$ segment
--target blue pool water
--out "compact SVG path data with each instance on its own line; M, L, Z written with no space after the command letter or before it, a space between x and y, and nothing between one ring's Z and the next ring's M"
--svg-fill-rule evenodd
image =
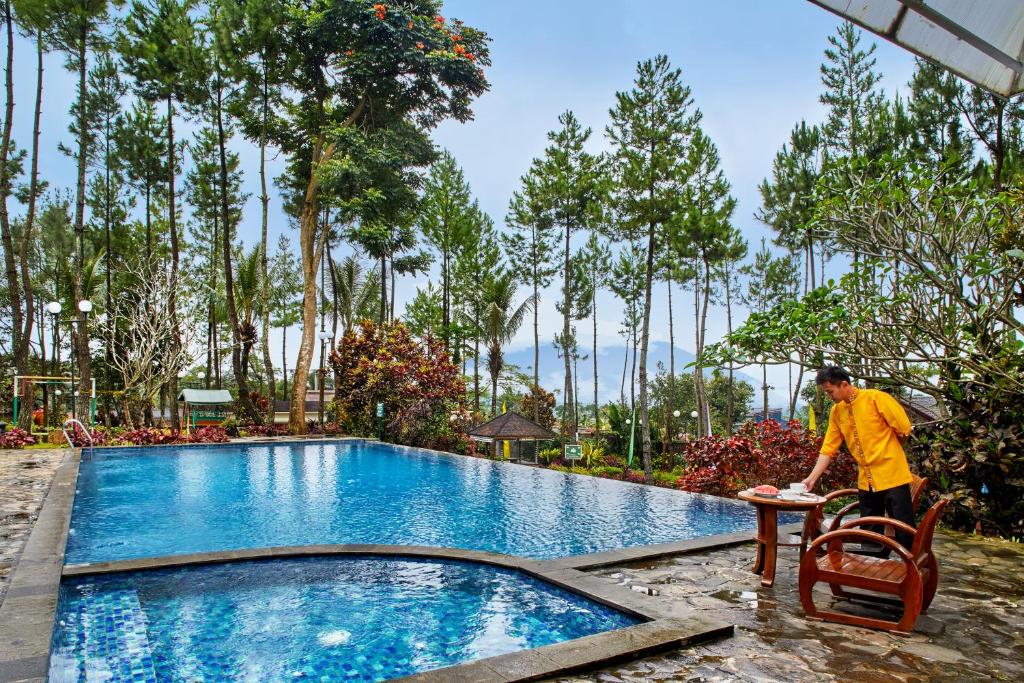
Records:
M743 502L541 469L365 442L302 443L169 448L98 449L81 463L66 557L70 564L199 552L290 545L341 543L411 544L493 551L542 559L686 539L756 527L754 511Z
M226 564L89 577L64 582L61 586L49 674L50 683L78 681L380 681L466 661L559 642L639 623L633 618L510 570L458 562L368 558L304 558Z

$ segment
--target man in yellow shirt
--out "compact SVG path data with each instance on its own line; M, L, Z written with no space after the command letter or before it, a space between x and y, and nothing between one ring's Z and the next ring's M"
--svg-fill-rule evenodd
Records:
M860 511L861 516L887 516L915 527L910 488L912 477L902 445L911 432L912 426L904 409L893 396L877 390L859 389L852 385L850 374L838 366L825 367L817 373L816 382L834 402L820 455L810 475L803 481L808 491L812 490L844 441L857 464ZM896 539L907 548L911 547L912 537L908 532L896 531ZM883 532L879 526L870 526L867 530Z

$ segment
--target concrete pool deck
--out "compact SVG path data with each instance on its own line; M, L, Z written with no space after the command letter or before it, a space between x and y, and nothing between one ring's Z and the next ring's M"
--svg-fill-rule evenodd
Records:
M858 672L860 680L1016 680L1024 678L1024 546L952 533L937 534L941 581L935 603L914 634L904 638L856 628L804 620L796 594L795 552L781 552L776 587L764 590L749 569L753 556L750 532L542 561L483 552L403 546L309 546L204 554L63 567L63 555L78 463L77 451L0 451L0 501L17 501L18 516L0 517L0 558L21 556L10 582L0 573L0 681L41 681L45 679L57 586L61 577L125 569L309 554L383 554L470 560L511 567L651 621L629 628L414 675L407 679L421 682L466 681L557 680L561 681L822 680ZM732 633L736 623L736 637L707 641ZM606 667L588 675L570 673Z

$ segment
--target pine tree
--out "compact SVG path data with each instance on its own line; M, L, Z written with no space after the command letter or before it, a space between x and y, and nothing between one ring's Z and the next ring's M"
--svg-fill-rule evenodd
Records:
M518 263L520 278L531 287L534 300L533 315L534 341L533 386L535 392L539 386L539 313L540 291L550 285L558 269L555 260L557 249L557 240L549 213L545 211L542 187L544 173L542 160L534 159L527 174L521 177L520 182L522 187L513 194L506 219L506 225L516 232L503 235L504 247L514 268ZM540 419L540 403L533 400L534 422Z
M241 83L241 91L229 104L230 112L239 120L244 137L259 144L260 166L261 238L260 242L261 296L261 350L268 383L268 420L273 421L275 388L275 379L269 346L271 282L269 275L268 233L269 197L267 180L266 155L273 105L281 99L280 89L290 58L285 36L279 29L279 18L287 11L285 3L280 0L243 0L221 3L214 24L221 64Z
M452 322L452 265L455 254L467 240L476 238L471 234L470 199L470 187L452 155L445 151L433 166L424 183L423 201L419 213L419 226L428 242L438 255L441 272L441 324L435 331L453 353L453 361L458 365L460 356L458 347L452 348L453 335Z
M579 285L574 281L572 233L589 229L599 220L604 201L605 184L602 177L603 169L601 160L598 156L588 153L584 148L591 134L591 128L583 128L572 112L568 111L559 116L560 129L547 133L550 144L545 152L540 179L543 211L549 216L545 220L561 231L562 291L561 311L563 320L561 338L564 345L573 339L571 328L578 299L573 290ZM562 431L574 435L578 430L575 408L573 372L570 355L564 352L564 383Z
M844 22L828 40L831 47L825 50L826 63L821 64L820 69L825 90L819 99L828 109L827 120L823 128L824 140L833 158L841 157L858 158L864 154L868 140L868 127L873 111L881 105L882 95L877 86L881 77L874 69L876 62L873 56L877 46L873 43L865 50L860 48L862 33L852 23Z
M209 68L205 51L199 41L196 27L189 13L195 6L194 0L152 0L148 3L133 2L131 11L125 20L124 31L117 44L128 72L133 76L138 93L147 101L162 101L166 105L167 201L171 257L171 294L167 303L172 322L176 319L176 291L179 263L179 247L175 182L178 165L174 133L175 105L180 105L187 110L204 102L203 84L208 80ZM170 394L176 398L177 390L176 371L170 375ZM179 423L178 410L172 410L172 428L177 428ZM240 393L239 397L243 402L248 398ZM229 289L228 299L233 298Z
M610 113L612 123L606 130L614 148L617 188L615 202L622 224L620 231L631 238L643 237L645 244L645 283L642 307L639 371L640 395L640 419L645 477L649 482L653 477L648 405L647 358L649 342L652 287L655 271L655 258L666 243L665 227L681 210L682 191L686 180L686 151L700 118L699 112L692 111L693 104L689 88L682 84L681 71L671 67L665 55L638 64L637 75L632 91L616 93L616 104Z

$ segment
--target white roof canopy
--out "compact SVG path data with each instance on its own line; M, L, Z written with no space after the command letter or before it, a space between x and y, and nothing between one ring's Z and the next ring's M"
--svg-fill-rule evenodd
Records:
M809 0L816 4L919 55L943 66L972 82L1004 97L1009 97L1024 91L1024 0Z

